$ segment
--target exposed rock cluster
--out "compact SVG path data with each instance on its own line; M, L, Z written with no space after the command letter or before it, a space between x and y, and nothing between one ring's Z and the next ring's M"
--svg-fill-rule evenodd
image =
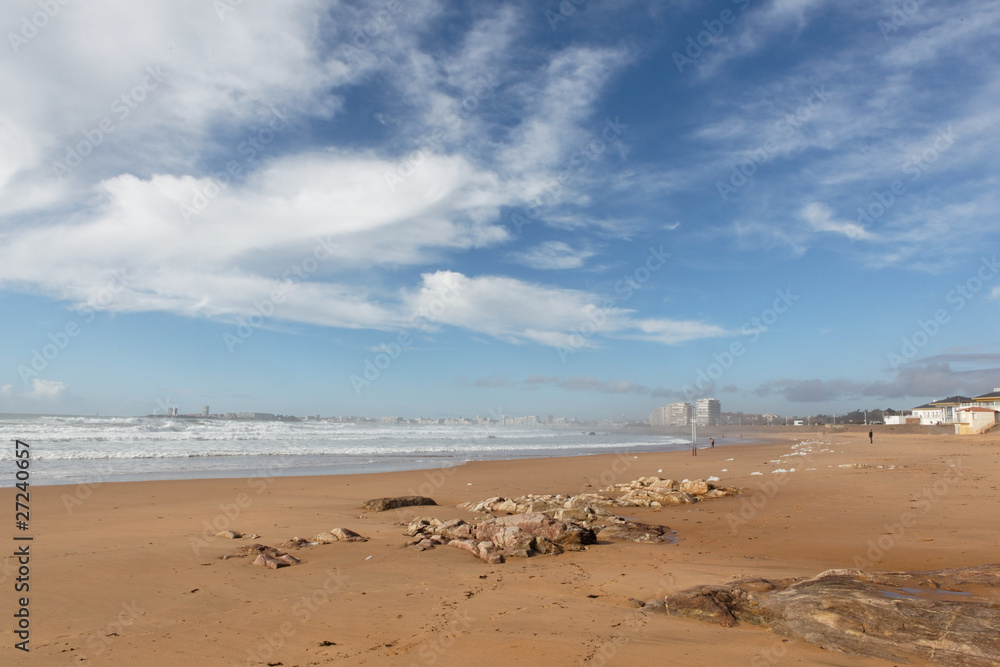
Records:
M362 506L364 509L372 511L384 511L411 506L438 505L432 498L421 496L399 496L401 497L382 498L372 499L364 502Z
M702 500L738 495L739 489L719 485L702 479L678 481L651 476L639 478L633 481L609 486L601 491L605 493L619 493L623 494L613 501L613 505L628 507L657 507L693 503Z
M474 512L487 513L505 513L512 514L534 512L549 512L555 510L580 510L588 508L594 513L610 515L604 507L659 507L697 502L701 500L738 495L739 489L724 486L703 480L688 480L678 481L652 476L610 486L601 490L601 494L579 494L574 496L529 494L515 498L493 497L485 500L462 503L457 507Z
M322 532L313 537L311 542L315 543L326 544L332 543L340 541L347 542L364 542L368 539L351 530L342 528L334 528L327 532ZM294 541L302 538L293 538Z
M564 551L580 550L599 541L626 541L656 543L672 540L672 533L668 527L632 522L599 509L586 506L581 509L551 509L544 512L524 512L497 517L490 515L477 523L468 523L460 519L443 520L429 517L419 517L410 522L406 534L414 538L408 543L414 550L421 551L443 544L465 549L490 563L501 563L507 557L528 557L538 554L558 554Z
M686 616L730 627L743 623L767 628L776 633L844 652L903 662L911 656L946 666L976 667L1000 664L1000 563L976 567L933 571L868 573L857 570L829 570L811 578L769 580L753 578L737 580L723 585L694 587L645 604L647 609L661 609L672 615Z
M273 569L299 564L301 560L285 552L289 549L299 549L304 547L337 542L364 542L368 539L351 530L343 528L334 528L327 532L321 532L310 541L300 537L294 537L284 542L277 548L257 543L246 545L239 547L235 553L223 556L222 560L246 556L253 556L252 564ZM235 537L225 536L231 539L238 539L243 535L235 531L223 531L234 533ZM254 538L259 537L255 533Z
M223 556L223 560L231 558L245 556L249 556L253 557L252 564L273 569L299 564L301 560L278 549L265 545L257 543L252 544L243 546L238 548L236 553L231 555Z
M568 550L582 550L586 545L597 543L597 537L593 530L572 521L561 521L541 513L524 513L501 517L488 518L474 525L459 519L444 521L436 518L422 517L414 519L408 526L407 534L415 538L410 544L417 550L424 550L442 544L467 550L488 563L501 563L509 556L527 557L537 554L556 554Z

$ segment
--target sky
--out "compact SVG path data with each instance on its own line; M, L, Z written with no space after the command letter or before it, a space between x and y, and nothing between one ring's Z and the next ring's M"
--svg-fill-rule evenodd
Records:
M724 411L807 415L876 407L904 409L953 394L980 395L1000 386L1000 202L1000 2L749 0L646 2L581 0L496 2L287 0L264 3L209 0L8 0L0 12L0 315L0 412L134 415L199 411L372 416L543 415L643 419L658 405L716 396Z

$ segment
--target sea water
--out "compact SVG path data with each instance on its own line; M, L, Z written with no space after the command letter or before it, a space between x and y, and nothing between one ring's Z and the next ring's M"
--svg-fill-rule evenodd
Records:
M510 426L343 423L319 420L299 421L266 421L202 418L43 416L39 415L0 415L0 487L15 484L14 439L30 444L32 485L73 484L118 481L239 477L264 474L270 476L319 475L415 470L451 466L469 461L586 455L604 453L681 450L690 447L690 440L664 435L636 432L619 427L569 426Z

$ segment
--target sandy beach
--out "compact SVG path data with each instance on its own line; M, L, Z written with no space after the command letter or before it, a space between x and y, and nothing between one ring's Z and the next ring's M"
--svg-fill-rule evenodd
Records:
M873 445L863 433L828 433L790 428L772 430L769 443L722 445L698 453L630 454L470 463L453 469L364 475L123 483L33 488L30 587L30 654L13 649L16 565L10 531L4 536L3 587L4 642L0 654L2 665L366 665L662 664L887 665L896 663L838 653L752 627L727 628L638 610L629 599L647 600L696 585L723 583L737 577L802 577L865 563L871 570L923 570L1000 562L1000 435L964 436L876 433ZM743 495L660 509L636 508L628 517L670 527L678 537L674 544L600 543L581 551L488 564L459 549L440 547L420 553L406 547L405 523L415 516L470 519L470 513L455 506L461 502L529 493L575 494L649 475L678 479L719 477L722 484L743 488ZM248 558L221 559L249 541L214 537L226 528L260 536L254 541L275 546L296 535L307 538L337 526L369 537L368 542L319 545L294 551L302 564L275 570L252 566ZM360 507L367 498L428 494L438 505L370 513ZM2 490L13 514L14 489Z

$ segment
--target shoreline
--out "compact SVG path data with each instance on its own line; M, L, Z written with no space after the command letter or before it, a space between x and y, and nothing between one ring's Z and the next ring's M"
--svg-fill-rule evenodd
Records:
M45 486L32 489L33 544L31 653L28 660L7 641L0 651L4 664L63 666L99 660L112 664L171 665L183 660L209 665L321 664L418 665L512 664L542 660L555 664L636 664L670 656L703 664L823 664L847 667L886 666L893 662L837 653L751 627L724 628L690 620L641 612L629 601L747 576L800 577L869 560L873 570L923 570L995 563L1000 542L991 518L999 515L1000 436L879 435L872 447L865 433L801 434L816 442L807 456L792 447L804 439L790 433L789 437L689 451L624 453L472 462L448 468L345 475L104 483L90 487ZM598 543L583 551L486 564L460 549L441 547L420 553L405 548L405 523L414 517L469 518L458 502L536 493L580 493L649 475L678 479L720 477L720 483L745 489L744 495L661 509L639 508L618 511L637 521L668 526L679 538L674 544ZM368 542L321 545L295 551L302 564L277 570L254 567L243 558L220 560L248 541L216 538L215 529L257 533L258 542L275 546L294 536L310 537L335 526L358 531ZM401 495L428 495L439 504L377 513L360 509L366 499ZM890 529L909 511L917 520L896 538ZM9 555L0 565L0 579L9 580ZM925 489L929 493L926 511L914 502ZM0 603L11 608L12 591Z
M36 461L33 485L37 488L52 486L69 486L83 484L159 481L180 481L237 479L268 473L274 476L292 477L334 476L415 471L454 467L476 462L515 460L528 461L543 459L565 459L613 454L605 451L592 453L572 451L563 455L547 453L526 457L521 451L505 457L475 458L459 458L449 454L423 454L409 458L403 455L387 454L380 459L370 455L356 458L367 460L314 464L298 463L299 456L265 454L252 456L196 457L176 461L197 461L202 464L221 463L232 463L241 459L260 464L224 469L209 466L205 470L129 472L116 473L111 466L117 459L87 459L86 463L95 463L88 471L84 465L80 473L55 480L37 481L40 465ZM680 443L673 449L660 449L662 443L629 450L633 454L651 454L681 452L690 452L690 448ZM718 440L716 448L767 441L767 436L747 436L742 438ZM15 483L13 479L0 480L0 488L12 488ZM313 458L322 459L322 455L308 455ZM440 461L449 461L451 465L443 465ZM711 449L706 444L698 449ZM331 459L342 455L330 454ZM626 448L633 443L624 443Z

